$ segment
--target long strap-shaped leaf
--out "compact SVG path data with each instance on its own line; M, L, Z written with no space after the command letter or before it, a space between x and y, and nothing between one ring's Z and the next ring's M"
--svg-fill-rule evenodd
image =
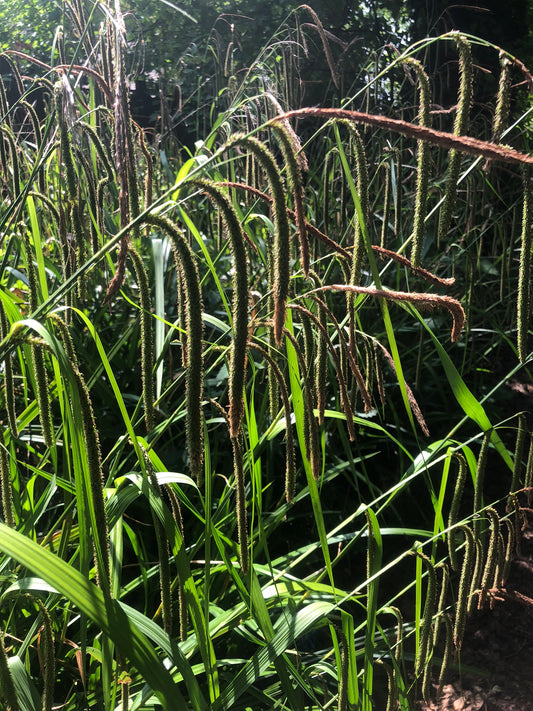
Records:
M71 602L108 636L137 669L157 695L165 709L186 708L186 702L178 687L145 636L132 621L118 602L109 598L105 598L101 590L70 565L20 533L0 522L0 550L30 570L51 585Z
M338 129L335 127L336 142L344 172L346 177L365 244L367 256L372 276L376 289L381 289L382 285L366 224L360 200L348 163ZM403 402L412 430L415 431L415 425L404 376L398 348L394 331L388 308L385 299L380 299L380 305L390 351L392 355Z
M497 433L493 428L491 423L482 405L475 397L469 389L457 370L449 356L423 318L413 309L422 324L430 335L432 339L444 369L447 380L458 403L466 415L471 419L485 432L491 431L490 439L493 445L509 468L513 471L513 463L508 451Z
M227 686L212 707L213 711L224 711L234 708L235 701L265 672L273 661L289 648L294 640L303 635L319 620L323 620L334 608L334 604L323 602L314 602L293 614L283 612L278 622L275 626L276 633L272 640L264 647L255 653Z
M291 341L287 339L286 346L290 386L297 433L303 465L306 475L313 510L314 518L318 533L325 565L332 588L335 588L332 566L323 514L320 499L318 484L313 474L311 464L306 452L305 437L305 420L302 388L300 382L300 371L295 349ZM286 317L286 325L289 332L293 333L292 314L288 311Z

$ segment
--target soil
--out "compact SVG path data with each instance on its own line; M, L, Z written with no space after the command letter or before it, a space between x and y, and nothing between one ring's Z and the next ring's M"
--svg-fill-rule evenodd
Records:
M492 607L477 612L469 619L460 656L460 667L456 664L436 701L429 704L420 703L417 707L420 711L533 711L533 511L526 511L519 553L514 560L505 588L491 591ZM436 696L437 690L435 685L432 690Z

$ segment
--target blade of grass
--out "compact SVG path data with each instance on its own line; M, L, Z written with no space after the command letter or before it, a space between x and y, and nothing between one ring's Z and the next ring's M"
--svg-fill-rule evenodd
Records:
M342 630L346 641L348 662L348 675L347 694L348 708L352 709L358 708L360 701L360 696L355 646L354 631L354 623L352 615L341 609L341 616Z
M230 683L226 687L217 701L213 704L212 711L227 711L233 708L238 698L266 671L270 664L286 650L293 641L307 632L317 621L325 621L328 615L333 609L333 604L322 602L315 602L292 614L282 613L276 633L272 640L264 647L253 655Z
M505 446L490 421L482 405L471 392L455 367L452 361L430 327L418 312L413 309L420 321L432 338L447 379L455 398L465 414L477 424L483 432L491 431L491 442L511 471L513 471L513 461Z
M380 578L377 574L381 571L383 550L381 533L377 517L369 507L366 512L368 524L367 576L368 580L367 589L367 618L365 636L363 695L363 711L372 711L374 656L377 609L379 582Z
M155 351L155 359L158 363L156 371L156 391L155 396L157 401L161 396L162 383L163 373L163 361L159 359L163 349L165 337L164 331L165 327L164 321L165 309L164 284L164 240L157 238L152 238L151 242L153 255L154 267L155 300L154 304L156 317L154 329Z
M18 703L21 711L41 711L41 700L36 688L27 670L19 656L13 656L8 659L9 669L15 690Z
M304 400L300 380L300 374L298 360L295 349L290 340L286 338L286 347L291 394L300 451L303 463L310 495L315 523L318 533L323 557L331 586L335 587L326 531L317 483L313 475L310 462L306 454L305 432ZM291 311L287 309L286 326L289 331L294 334Z
M176 708L175 704L182 704L182 708L186 707L185 699L160 659L146 638L123 610L117 601L104 597L103 592L70 565L34 542L0 522L0 550L44 580L80 610L109 637L140 672L157 695L164 707L170 711Z

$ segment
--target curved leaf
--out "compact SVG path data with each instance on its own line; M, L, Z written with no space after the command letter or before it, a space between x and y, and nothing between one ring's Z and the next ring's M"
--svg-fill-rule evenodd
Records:
M157 695L166 709L175 709L177 704L185 708L185 700L176 684L144 634L138 628L117 601L104 597L103 592L67 563L16 531L0 522L0 550L29 569L63 595L77 607L108 636L139 671Z

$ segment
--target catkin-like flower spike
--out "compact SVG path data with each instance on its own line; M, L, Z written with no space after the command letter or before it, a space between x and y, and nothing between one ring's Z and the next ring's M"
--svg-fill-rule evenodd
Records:
M496 564L494 570L494 574L491 588L497 588L501 587L503 578L503 573L505 562L505 541L500 529L497 534L497 545ZM490 603L491 610L493 607L494 599L491 596Z
M39 414L44 441L47 447L52 447L54 443L54 430L52 422L52 411L50 407L50 395L48 387L48 376L46 372L46 365L43 351L37 343L30 344L32 366L35 383L35 397L39 410ZM26 256L26 274L28 278L30 311L35 311L39 303L37 280L37 276L33 262L33 253L28 232L22 224L21 228Z
M513 472L510 490L510 494L515 493L521 488L520 476L522 469L522 462L524 453L527 429L526 415L523 413L518 414L518 423L516 440L513 461ZM508 501L507 510L508 512L513 506Z
M14 380L13 369L10 354L4 360L4 397L8 423L11 437L16 439L18 436L18 430L15 401ZM9 330L9 323L3 302L0 299L0 341L8 336Z
M421 696L425 703L429 703L431 694L432 671L433 663L433 656L432 653L429 657L425 667L423 671L423 675L421 689Z
M13 186L13 195L15 198L21 193L20 180L20 173L19 158L13 133L9 127L0 125L0 142L3 142L2 133L5 138L9 146L11 155L11 160L9 164L11 168L13 178L12 182Z
M478 609L483 609L486 599L487 593L492 583L497 562L499 533L499 517L496 511L492 507L488 507L485 512L490 520L490 535L485 566L481 583L481 589L478 601Z
M305 429L305 442L306 454L310 462L312 474L317 481L320 475L320 469L319 446L317 429L313 409L313 404L311 392L311 384L308 375L304 356L295 337L286 328L283 333L291 342L295 350L302 378L303 403L308 425Z
M84 133L90 138L95 147L97 153L105 169L107 178L107 182L112 182L114 175L114 173L110 158L106 149L103 144L101 136L95 128L90 124L86 122L79 122L80 128L83 128Z
M72 203L70 211L70 217L76 245L74 260L75 268L76 269L84 262L86 250L85 247L85 231L82 223L81 206L81 195L79 195L77 199ZM78 293L81 298L83 296L85 289L83 282L80 280L78 284Z
M375 663L379 665L383 669L384 669L387 676L387 704L384 711L393 711L398 708L398 690L395 683L394 672L390 664L381 659L377 659Z
M453 652L453 625L451 617L448 613L443 613L442 618L445 625L446 634L444 650L439 674L437 694L437 698L440 696L449 667Z
M367 163L364 145L358 130L352 122L348 120L342 120L339 122L347 127L352 138L354 147L356 170L356 186L360 202L363 219L367 225L369 222L369 180ZM362 226L357 215L355 229L350 284L358 286L361 280L361 272L365 248L363 237ZM353 300L354 299L350 299L350 304Z
M445 562L437 564L436 569L442 569L442 576L439 600L437 606L436 615L434 625L432 644L433 648L435 648L439 640L439 636L441 617L445 610L446 601L450 576L449 567Z
M181 360L181 367L187 368L187 295L187 290L185 277L180 264L176 265L177 289L177 321L179 332L179 336Z
M8 660L8 656L5 647L4 640L5 636L4 632L0 628L0 695L7 703L7 709L10 711L20 711L20 707Z
M146 143L144 130L139 129L138 134L138 139L140 148L145 160L144 200L144 205L146 210L151 205L153 193L153 160Z
M376 382L378 392L382 406L385 406L386 400L386 396L383 376L382 359L383 361L381 345L376 339L372 339L372 343L373 347ZM392 361L394 363L393 358Z
M44 353L41 345L36 342L30 343L32 369L35 383L35 397L37 402L43 438L47 447L52 447L54 443L54 437L50 398L48 379L46 368Z
M59 127L61 159L65 167L70 219L76 247L71 253L72 271L76 271L78 265L83 264L85 253L85 234L81 214L81 200L79 194L79 180L75 165L70 131L74 114L74 103L72 89L65 74L61 74L61 78L54 87L54 99L57 119ZM81 282L78 286L78 293L82 296L83 286Z
M455 39L459 55L460 80L458 102L453 132L454 136L461 136L467 132L468 127L470 107L472 99L473 70L470 44L464 36L457 34ZM451 223L456 200L456 192L461 162L461 154L453 148L449 154L449 158L444 201L439 215L438 236L438 241L446 239Z
M11 477L10 458L9 453L6 449L4 444L0 442L0 488L2 507L3 520L8 527L15 528L15 523L13 489Z
M32 245L30 239L29 233L24 224L20 224L20 228L22 235L24 245L25 257L25 266L29 289L29 307L31 312L35 311L38 307L39 303L37 275L35 269Z
M92 164L84 154L79 154L79 160L84 169L86 180L87 202L92 219L89 220L90 240L91 250L93 255L98 249L98 225L102 225L102 220L99 214L99 201L98 186L101 181L96 182ZM85 284L78 289L80 296L85 290ZM81 265L80 251L78 250L78 260ZM86 252L84 243L81 248ZM88 275L84 275L85 282ZM103 178L106 183L108 178Z
M515 544L515 531L513 523L507 518L503 520L507 530L507 539L505 547L503 567L501 577L501 585L504 586L509 575L513 557L513 552Z
M338 74L327 38L327 36L321 21L316 12L309 5L301 4L298 9L307 11L311 16L315 24L314 26L321 39L326 60L331 74L332 80L336 87L339 88L339 78Z
M338 696L337 711L347 711L348 707L348 676L349 670L348 647L346 637L342 631L339 631L340 643L340 673L338 676L339 681L338 688Z
M152 304L148 276L141 257L134 247L130 245L129 254L132 260L139 289L140 311L141 357L141 370L145 424L149 433L155 425L154 392L153 378L154 356L154 349L152 315Z
M38 646L42 677L44 681L42 699L42 711L51 711L53 704L53 697L56 678L55 669L55 647L52 620L47 609L39 599L32 596L39 608L43 624L39 636Z
M243 393L246 381L247 346L248 342L248 311L249 299L248 262L243 231L236 213L229 199L217 185L204 181L194 181L194 184L202 188L221 212L225 221L229 235L234 267L234 281L232 310L233 326L233 333L229 372L229 398L230 402L229 417L230 437L236 437L240 429L244 411Z
M394 606L389 606L389 611L395 616L397 621L396 632L396 636L394 648L395 670L400 668L404 661L403 648L403 641L404 637L403 632L403 617L400 609Z
M353 412L351 407L345 380L342 374L342 369L337 352L332 343L326 330L318 317L306 308L296 303L289 305L289 308L297 311L313 322L327 345L329 351L335 365L335 371L339 385L340 396L346 420L347 428L351 442L355 440L355 432L353 418Z
M427 142L420 139L417 143L418 152L417 163L417 176L415 206L413 225L411 252L411 262L415 268L419 267L422 247L426 213L426 205L428 194L428 188L430 160L429 147ZM431 97L429 79L421 63L412 56L403 61L414 70L418 80L420 97L418 121L421 126L430 126L430 109Z
M35 191L29 191L29 195L34 198L36 198L41 201L47 206L50 211L55 222L58 223L60 218L58 209L54 202L46 195L42 193Z
M342 256L346 260L351 261L351 253L332 239L318 229L310 222L306 221L306 229L308 234L316 238L332 250ZM230 181L217 181L216 185L224 186L232 188L241 189L271 204L274 202L270 196L254 187L246 184ZM296 219L296 213L292 210L287 208L287 213L291 218ZM257 249L253 243L250 245L255 249Z
M7 95L4 82L2 76L0 76L0 112L2 117L2 121L11 128L11 116L9 110L9 104L7 99ZM1 57L4 58L4 56Z
M34 137L34 142L38 149L41 147L42 137L41 127L39 121L35 108L26 100L21 100L18 104L18 106L23 107L26 111L31 121ZM38 168L37 175L37 181L40 191L44 192L46 188L44 165Z
M474 535L468 526L462 524L458 527L464 532L465 538L465 553L460 578L456 608L456 615L453 636L455 647L460 650L462 644L466 623L468 607L469 590L469 583L471 579L474 563L475 550Z
M524 362L528 354L528 336L530 316L531 296L531 264L533 204L533 191L531 171L530 167L524 167L522 171L523 189L523 208L520 259L518 286L517 315L517 348L520 361Z
M178 600L180 635L180 640L184 642L187 638L188 616L188 610L185 593L184 580L179 575L178 586ZM171 485L165 485L165 490L169 498L173 517L182 538L184 540L184 527L182 514L179 499Z
M126 265L130 242L128 238L126 236L120 240L117 258L116 270L106 292L103 302L105 304L109 303L120 290L124 281L124 277L126 269Z
M365 412L369 412L373 406L372 399L362 374L357 364L353 354L346 341L343 330L331 310L329 309L324 301L315 295L310 295L317 304L319 309L319 319L323 326L322 331L327 329L328 320L332 323L336 330L339 343L341 347L340 351L339 362L342 362L341 358L345 358L350 368L350 370L356 382L364 402ZM326 362L324 362L324 370L326 367ZM327 346L326 342L323 347Z
M511 72L511 62L502 50L500 53L500 65L501 69L500 73L497 100L493 122L493 132L492 141L499 142L505 129L505 127L508 121L510 106Z
M307 316L308 313L300 312L300 320L302 327L302 331L304 346L304 353L308 371L310 371L313 366L315 349L314 335L310 320Z
M153 522L158 554L159 580L160 585L161 607L161 611L164 631L171 637L173 628L172 597L171 580L169 559L170 555L168 540L164 526L154 511L152 517ZM162 492L149 457L144 447L142 451L148 477L153 488L161 495Z
M467 617L473 613L477 606L476 602L479 595L479 587L484 564L484 554L483 545L481 540L475 540L475 563L469 590L467 610Z
M432 623L436 605L437 578L435 568L433 564L429 558L418 549L415 554L424 561L428 572L428 580L422 622L419 646L416 656L415 667L415 676L420 676L425 669L430 657L430 646Z
M293 194L294 208L300 245L300 253L302 269L304 276L307 277L309 272L309 246L303 202L303 194L304 194L301 170L297 155L290 134L288 134L283 124L273 124L272 128L278 140L284 157L288 172L289 184Z
M471 155L479 156L518 165L524 164L533 165L533 156L527 153L522 153L503 145L481 140L465 135L457 135L414 124L398 119L394 119L380 115L335 108L319 108L310 107L289 111L270 119L267 124L294 118L319 117L326 119L348 119L353 122L377 127L418 139L423 139L434 145L440 146Z
M269 409L271 420L273 421L277 418L279 403L279 392L277 379L271 368L268 368L268 387ZM274 256L273 251L269 249L266 254L268 270L269 280L272 284L274 280ZM275 352L278 348L274 333L274 328L268 328L268 344L271 352ZM275 301L273 292L270 290L267 298L268 306L268 312L273 313L275 309Z
M68 280L74 272L74 251L71 247L71 236L67 231L67 221L63 203L61 197L61 193L59 193L58 210L59 216L58 223L58 231L61 247L61 256L64 282ZM72 290L69 290L65 295L65 305L70 308L73 299ZM66 320L70 322L69 310L67 310Z
M93 541L95 549L95 562L97 582L104 592L110 591L109 536L103 489L103 477L99 436L88 388L80 371L74 367L73 372L76 380L81 409L90 486L91 506L94 512L94 520Z
M98 181L96 189L96 217L98 229L97 234L104 234L104 189L108 183L107 178L103 178ZM93 241L92 248L93 254L99 249L99 244Z
M452 286L455 282L455 278L441 278L420 267L416 267L406 258L395 252L373 245L371 249L380 255L380 256L389 258L391 260L401 264L411 270L416 275L437 286Z
M425 436L429 436L429 430L419 406L409 385L405 382L405 386L409 404L414 415L421 429ZM384 355L385 359L392 371L396 374L396 366L394 360L389 352L379 341L375 340L374 342L377 346L380 352ZM385 401L385 395L384 393L383 401Z
M281 123L287 135L289 136L293 151L297 159L300 171L304 173L308 171L308 162L300 141L297 135L288 120L281 121ZM266 98L279 114L283 113L283 109L281 105L274 95L270 92L266 92L262 95L265 100ZM246 182L256 182L252 180Z
M72 90L66 76L63 73L60 80L55 83L54 90L54 100L56 112L56 118L59 125L61 158L65 166L66 174L66 180L69 197L71 201L76 201L78 181L72 151L71 138L69 128L74 111L72 94Z
M133 140L125 69L123 55L123 48L126 42L126 32L123 17L118 2L115 2L115 8L116 19L114 25L113 57L114 65L114 116L116 167L120 190L119 198L121 221L121 228L126 227L130 214L133 220L139 215L138 191Z
M167 234L171 242L176 263L181 270L186 288L187 341L186 410L186 433L191 473L199 485L203 479L203 463L204 459L203 442L204 432L202 410L203 388L203 325L202 316L203 308L199 276L194 254L187 240L177 226L168 219L160 215L149 214L144 221Z
M27 100L21 100L18 102L18 106L25 109L30 119L30 123L32 124L35 145L39 148L41 144L42 138L42 134L40 125L36 110Z
M429 293L407 292L402 292L342 284L333 284L316 289L313 291L341 291L358 293L380 298L384 298L391 301L396 302L410 303L416 308L422 310L430 310L441 307L447 309L451 315L453 320L451 335L451 341L455 343L458 339L464 326L465 318L464 310L460 302L450 297L437 295Z
M78 368L78 362L77 355L75 351L74 343L67 324L58 313L50 313L47 317L56 327L58 329L65 352L69 361L73 367Z
M492 431L488 430L484 435L482 443L478 457L474 487L474 499L473 512L474 516L473 527L474 536L476 540L483 540L481 528L481 519L478 514L483 508L483 491L488 450L490 442Z
M137 178L127 88L123 57L123 45L125 41L125 27L119 5L115 2L114 40L113 44L114 56L114 117L115 159L119 190L118 203L119 201L120 225L123 230L128 225L130 218L134 220L139 214L139 202ZM122 286L125 273L127 256L129 247L129 239L127 235L120 240L115 274L109 285L103 302L108 304ZM133 230L134 237L138 237L139 228L137 224Z
M109 17L100 32L99 41L99 52L101 59L101 73L103 81L109 90L109 86L111 86L113 81L113 71L112 67L113 63L112 56L112 24ZM113 103L113 97L109 95L109 104Z
M2 127L0 127L0 166L8 166L8 161L4 139L3 134ZM5 117L5 112L1 111L1 107L0 109L1 114ZM7 129L7 125L5 128ZM1 77L0 80L1 82Z
M530 508L533 500L533 431L530 435L529 449L525 475L524 485L526 492L527 504Z
M287 300L289 292L290 272L290 230L286 205L285 191L279 169L273 156L263 143L252 137L236 134L227 145L227 149L237 145L242 145L253 153L265 171L270 185L273 200L274 222L273 279L272 287L274 296L274 336L276 344L280 347L283 334Z
M458 469L455 488L450 508L448 520L448 528L447 539L450 564L453 571L457 570L458 565L454 537L454 528L458 518L459 508L461 503L466 479L467 467L466 461L463 455L459 452L454 452L453 455L458 464Z
M239 554L239 560L243 574L247 574L249 567L248 532L246 510L246 502L243 455L241 437L240 432L237 437L231 437L233 455L234 473L236 493L236 508Z
M291 418L291 412L289 396L285 380L283 374L276 361L261 345L254 341L252 347L260 353L267 362L277 380L278 385L283 405L286 428L286 458L285 491L286 500L289 504L293 501L295 493L295 479L296 473L294 443Z
M84 128L84 133L88 135L95 147L97 155L105 169L105 175L97 181L92 170L92 163L86 160L83 154L79 156L82 162L85 166L85 173L88 178L88 197L89 207L93 217L91 221L91 249L93 254L100 248L98 237L104 233L104 190L108 184L113 181L113 170L110 159L105 149L101 138L95 128L89 124L81 121L80 126ZM100 174L100 167L98 163L98 171Z
M515 549L517 557L521 555L521 543L523 526L526 524L526 517L521 507L517 495L510 495L514 505L513 518L515 529Z

